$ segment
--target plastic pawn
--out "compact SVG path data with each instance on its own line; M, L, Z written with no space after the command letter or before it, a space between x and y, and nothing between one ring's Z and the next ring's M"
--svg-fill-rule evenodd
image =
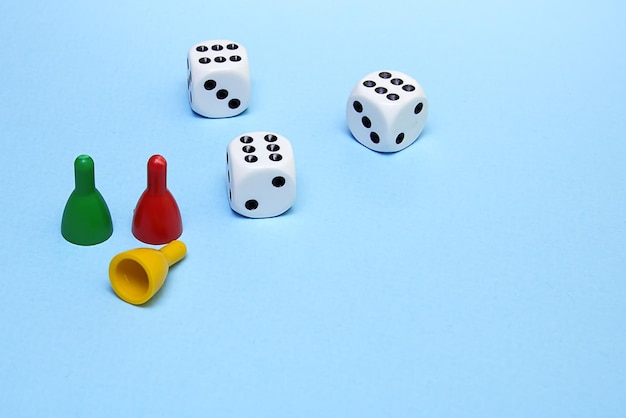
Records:
M109 275L111 286L118 297L131 304L138 305L144 304L156 294L164 283L171 266L185 257L186 253L186 245L181 241L175 240L159 250L147 248L139 248L120 253L113 258L109 266Z
M167 163L164 157L154 154L149 160L147 166L147 187L141 196L135 208L132 225L132 233L139 240L146 243L158 245L170 242L178 238L182 233L182 220L179 208L173 196L167 188Z
M98 244L104 242L112 235L113 227L110 212L104 199L95 186L95 171L93 159L87 155L79 155L74 161L75 183L75 188L71 194L65 206L62 218L61 231L64 238L71 243L85 246Z

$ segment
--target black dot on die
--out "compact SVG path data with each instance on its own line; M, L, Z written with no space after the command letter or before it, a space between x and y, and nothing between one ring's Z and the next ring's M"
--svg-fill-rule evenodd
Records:
M207 90L212 90L216 87L216 83L217 84L215 80L206 80L204 84L204 88Z
M240 47L236 44L232 43L227 45L227 49L231 50L235 50L239 48Z
M274 142L278 140L277 136L272 134L267 134L269 135L265 135L264 140L268 142Z
M232 200L232 191L233 190L229 189L229 200L233 201Z
M202 64L207 64L211 62L211 60L207 57L200 57L198 61Z
M282 155L277 153L272 153L274 154L270 154L269 159L273 161L278 161L282 160Z
M373 81L371 80L367 80L363 82L363 85L366 87L373 87L377 84Z
M245 136L240 137L240 142L245 143L243 144L248 144L253 142L253 138L250 136L247 135Z
M388 100L394 101L398 100L400 98L399 95L395 94L396 93L391 93L386 96Z
M245 161L249 163L253 163L257 161L259 159L254 155L246 155L244 159Z
M228 165L229 161L229 154L227 151L226 156L226 162Z
M354 101L353 103L353 107L356 112L361 113L363 111L363 107L361 103L358 101Z
M272 185L277 188L282 187L284 186L286 182L285 178L281 176L277 176L272 179Z
M272 152L276 152L280 150L280 146L276 144L270 144L266 147L268 151Z
M404 133L400 133L396 138L395 140L396 144L399 144L403 142L405 136Z
M218 44L214 45L210 48L214 51L219 51L223 50L223 46Z
M229 184L231 180L230 174L230 171L227 171L227 180Z
M193 101L192 92L190 90L189 94L189 98L191 104Z
M225 99L228 95L229 94L227 90L223 89L217 90L216 97L221 100Z
M217 56L219 57L215 57L215 61L218 63L222 63L226 61L226 58L222 56Z
M408 91L414 91L415 89L416 88L412 85L408 84L402 87L403 90Z
M376 93L383 94L387 93L388 90L384 87L378 87L375 89Z
M241 103L239 99L231 99L228 103L229 108L234 109L238 108L239 107Z
M371 132L370 137L370 138L373 143L378 144L380 142L380 138L378 134L375 132Z
M234 55L229 57L230 61L237 62L241 61L242 58L238 55Z
M247 153L251 153L255 151L255 147L250 145L245 145L247 146L242 147L243 152Z
M250 210L254 210L258 208L258 201L251 199L253 200L250 200L246 201L245 205L246 209Z
M384 79L388 79L391 78L391 74L388 72L380 72L379 74L379 78L380 77Z
M196 47L196 51L201 52L205 52L209 49L204 45L200 45Z
M415 115L416 114L418 114L422 111L423 107L423 103L421 102L417 104L414 110Z
M361 120L364 127L367 128L371 128L371 121L367 116L363 116Z
M391 79L390 82L394 85L401 85L403 84L403 80L398 78L393 78L395 79Z

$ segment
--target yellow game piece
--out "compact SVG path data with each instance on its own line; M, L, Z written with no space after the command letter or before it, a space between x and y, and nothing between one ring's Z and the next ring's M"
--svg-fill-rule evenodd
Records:
M114 291L121 299L131 304L140 305L145 303L157 293L162 286L168 273L170 267L185 257L186 253L186 245L181 241L175 240L160 249L139 248L123 252L115 256L110 263L109 272L110 281Z

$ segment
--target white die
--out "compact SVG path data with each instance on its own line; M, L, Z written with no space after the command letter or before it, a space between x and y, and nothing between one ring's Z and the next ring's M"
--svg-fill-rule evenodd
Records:
M383 70L372 73L364 77L356 84L349 97L346 108L346 116L349 128L355 138L366 147L379 152L396 152L405 148L414 142L423 130L427 118L428 110L427 98L422 88L416 80L406 74L396 71Z
M247 51L242 45L228 40L212 40L196 44L189 50L187 60L188 76L187 81L190 105L193 111L205 117L218 118L236 116L247 108L250 96L250 75Z
M292 147L288 139L278 134L267 132L253 132L237 136L228 144L226 158L227 182L228 198L232 210L244 216L251 218L264 218L277 216L288 210L294 204L296 193L296 182L295 165Z

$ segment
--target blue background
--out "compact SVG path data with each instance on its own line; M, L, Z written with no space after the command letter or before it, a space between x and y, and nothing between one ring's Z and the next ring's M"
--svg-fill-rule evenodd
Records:
M318 0L313 6L294 1L140 2L28 1L0 3L0 111L3 274L0 293L0 416L430 417L626 416L626 118L626 3L619 1L424 1L393 3ZM134 205L145 187L147 159L158 152L168 160L168 185L181 207L188 257L172 269L162 292L142 308L123 303L111 290L106 270L113 255L143 245L129 232ZM420 140L398 154L384 155L369 151L350 136L345 120L345 103L354 83L369 71L395 69L417 78L429 97L429 119ZM299 190L294 208L276 219L252 220L236 216L227 205L224 159L227 142L239 134L259 130L275 131L292 140ZM250 56L253 92L249 109L237 118L210 120L193 115L186 99L186 53L191 44L210 39L233 39L246 47ZM115 230L108 242L92 247L73 246L60 235L61 213L73 186L73 159L84 152L96 162L96 183L111 209Z

